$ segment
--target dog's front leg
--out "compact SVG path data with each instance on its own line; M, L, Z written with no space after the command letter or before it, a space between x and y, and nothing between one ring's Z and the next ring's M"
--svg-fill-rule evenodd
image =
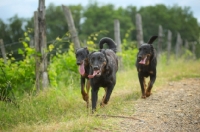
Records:
M113 89L115 85L115 84L112 85L107 87L106 92L105 90L106 94L105 92L105 97L102 103L103 103L103 105L107 104L109 100L112 93Z
M90 80L88 78L86 86L87 92L87 109L89 106L89 96L90 84Z
M91 89L92 94L91 92L92 98L92 112L93 114L96 109L96 105L98 98L98 93L99 87L96 87L92 86L92 91Z
M105 93L102 100L100 104L101 107L104 107L105 103L104 103L107 93L107 86L105 89L104 87Z
M87 93L86 93L84 88L85 86L85 78L81 76L81 92L83 100L87 102L88 98L89 98Z
M151 94L151 90L156 79L156 75L154 74L155 75L150 75L150 80L148 84L148 86L146 92L146 97L149 97Z
M142 95L141 98L146 98L145 91L145 86L146 86L144 77L139 73L138 72L138 76L141 88Z

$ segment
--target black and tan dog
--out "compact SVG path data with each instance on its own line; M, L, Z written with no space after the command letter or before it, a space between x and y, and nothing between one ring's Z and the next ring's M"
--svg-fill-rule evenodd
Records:
M116 49L116 45L114 41L111 38L105 37L101 39L99 43L100 49L100 51L93 52L89 54L89 58L88 56L90 67L90 74L89 76L92 89L92 111L96 110L96 105L98 98L98 92L100 87L103 87L105 90L105 94L100 105L103 106L108 103L109 100L112 92L116 83L116 73L118 70L118 60L116 54L115 55ZM107 44L109 48L110 49L102 49L105 42Z
M81 92L83 100L87 102L87 107L89 107L89 98L90 82L88 77L89 73L89 69L90 67L88 62L88 58L89 52L86 46L85 48L83 48L77 49L75 55L76 53L76 62L78 66L79 64L79 72L81 75ZM85 89L85 81L86 83L86 92Z
M152 36L148 42L144 44L143 44L139 47L139 51L137 55L136 67L137 67L139 81L140 83L142 94L142 98L145 98L150 96L151 92L151 90L156 79L156 68L157 62L156 55L156 51L153 47L152 43L156 40L158 36ZM150 80L148 84L147 89L146 88L145 77L147 77L150 76Z

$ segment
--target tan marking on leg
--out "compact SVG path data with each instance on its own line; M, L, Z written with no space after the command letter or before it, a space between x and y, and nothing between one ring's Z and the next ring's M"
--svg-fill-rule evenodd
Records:
M148 72L151 74L154 74L154 72L152 71Z
M89 108L89 97L90 85L90 80L87 80L86 88L87 92L87 98L86 96L87 100L87 108Z
M150 81L149 81L147 90L146 91L146 97L149 97L151 94Z
M107 88L104 88L105 92L105 93L100 104L101 107L103 107L107 104L104 103L106 96L107 92Z
M144 91L146 91L146 86L145 77L143 83L144 87ZM144 95L143 94L141 98L145 99L146 97L145 92Z

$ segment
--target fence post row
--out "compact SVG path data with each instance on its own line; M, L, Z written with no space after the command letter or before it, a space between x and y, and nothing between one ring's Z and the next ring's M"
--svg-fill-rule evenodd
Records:
M120 53L121 53L121 44L120 29L120 23L118 19L115 19L114 22L114 39L117 45L117 52ZM122 67L122 57L120 56L118 56L119 64L120 70Z
M144 43L143 39L143 35L142 24L142 19L140 14L138 12L136 15L136 25L137 37L136 35L138 47L138 49L140 45Z
M4 61L5 64L7 61L6 56L6 52L5 47L3 41L3 39L0 39L0 45L1 51Z
M66 6L62 5L63 10L64 12L65 18L66 18L69 29L70 35L71 33L72 41L74 44L74 49L76 49L80 48L80 42L79 41L77 32L75 27L74 22L70 9Z

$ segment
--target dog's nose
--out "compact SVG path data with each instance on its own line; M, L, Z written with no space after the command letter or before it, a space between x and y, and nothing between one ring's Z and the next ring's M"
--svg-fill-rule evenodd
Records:
M139 54L138 59L142 59L142 56L140 55Z
M78 62L75 64L79 65L82 63Z
M98 66L94 66L93 69L95 70L99 70Z

